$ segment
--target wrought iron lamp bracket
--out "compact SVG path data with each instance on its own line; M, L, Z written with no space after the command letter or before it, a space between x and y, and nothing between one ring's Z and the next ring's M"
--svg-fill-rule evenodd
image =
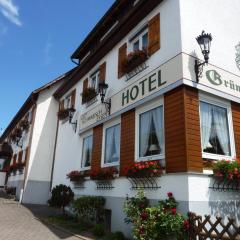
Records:
M195 60L195 67L196 81L198 83L200 78L202 78L203 68L203 67L206 63L206 61L202 62L198 60Z

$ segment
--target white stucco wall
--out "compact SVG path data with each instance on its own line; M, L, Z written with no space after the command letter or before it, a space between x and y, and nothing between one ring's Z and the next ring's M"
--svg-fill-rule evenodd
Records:
M179 0L180 4L181 25L182 45L182 51L202 59L203 57L197 42L195 39L204 29L207 33L211 33L213 38L212 43L209 62L210 63L233 73L240 75L240 70L237 68L235 60L236 56L236 51L235 47L240 41L240 30L239 26L240 18L240 0L201 0Z
M3 187L5 184L6 173L4 172L0 172L0 187Z

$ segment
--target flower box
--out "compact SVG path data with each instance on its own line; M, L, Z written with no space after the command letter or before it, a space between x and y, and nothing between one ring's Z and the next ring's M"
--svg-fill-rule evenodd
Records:
M86 174L84 171L80 171L74 170L67 174L67 178L69 178L71 182L81 182L85 180Z
M125 168L125 175L130 178L143 178L156 177L160 177L162 173L162 168L159 161L144 161L146 162L142 162L136 163L132 166Z
M58 118L61 120L63 120L69 117L69 109L62 109L64 110L60 110L58 113Z
M82 97L82 102L83 104L88 102L95 98L97 95L96 89L92 87L89 87L87 88L83 91L81 95Z
M118 171L115 167L111 167L109 168L103 169L92 171L90 174L90 179L95 180L102 181L104 180L109 181L115 179L117 177Z
M132 71L137 67L146 61L148 57L147 52L146 50L136 50L128 54L123 63L123 71L128 74L129 73Z

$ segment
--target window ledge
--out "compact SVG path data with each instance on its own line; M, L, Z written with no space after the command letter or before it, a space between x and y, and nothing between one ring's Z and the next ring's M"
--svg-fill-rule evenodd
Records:
M110 163L104 164L101 166L102 168L113 167L118 167L119 166L119 162L115 162L117 163Z

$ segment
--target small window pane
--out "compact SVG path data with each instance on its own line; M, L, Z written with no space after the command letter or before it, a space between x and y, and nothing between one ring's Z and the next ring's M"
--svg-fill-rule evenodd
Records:
M96 72L95 74L91 76L91 87L96 89L97 92L98 90L99 76L99 72Z
M139 157L143 157L162 154L163 150L163 109L162 107L158 107L154 109L146 112L140 115L139 144Z
M134 51L139 50L139 40L133 43L133 49Z
M143 49L147 50L148 46L148 33L147 33L143 35L142 40L142 49L145 50Z
M83 139L83 144L82 161L82 165L83 169L85 167L89 167L91 166L92 154L92 136L89 136Z
M213 154L230 156L231 155L230 144L229 129L227 113L227 109L222 107L216 106L208 103L202 102L200 104L201 130L201 137L202 151L207 153L211 153Z
M120 157L120 124L119 124L112 127L106 129L105 142L105 152L104 163L111 163L118 162Z

